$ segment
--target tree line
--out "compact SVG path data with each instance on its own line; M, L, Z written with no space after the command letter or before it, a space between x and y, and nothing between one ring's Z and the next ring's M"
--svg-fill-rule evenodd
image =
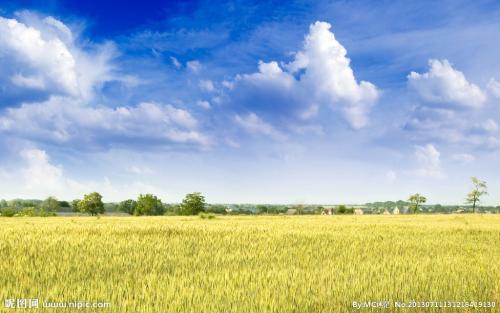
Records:
M118 203L103 203L101 194L93 192L85 195L82 199L77 199L70 202L64 201L58 201L55 197L50 197L44 200L14 200L10 201L0 200L0 216L54 216L58 212L77 212L94 216L111 211L118 211L136 216L147 215L195 215L207 213L214 214L283 214L293 212L293 214L321 214L326 209L322 206L307 206L299 204L291 206L283 205L237 205L231 206L213 204L209 205L205 202L205 198L200 192L188 193L180 204L166 204L153 194L140 194L137 199L128 199ZM408 201L386 202L379 202L365 205L369 208L372 207L371 211L366 211L363 213L376 213L372 208L407 207L410 213L418 213L423 211L427 198L419 193L409 196ZM482 196L487 195L487 183L475 177L471 177L472 188L466 197L466 203L471 206L472 212L476 212ZM355 208L343 205L335 206L333 214L354 214ZM439 205L434 205L435 210L443 208ZM233 211L232 207L236 207Z

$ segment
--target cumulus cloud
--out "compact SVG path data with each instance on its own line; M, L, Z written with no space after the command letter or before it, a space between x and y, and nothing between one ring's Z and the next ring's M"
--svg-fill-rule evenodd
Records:
M114 47L110 44L88 46L84 49L77 43L76 38L68 27L60 21L52 17L41 18L29 12L18 13L17 18L6 18L0 17L0 67L3 73L0 82L5 86L0 94L0 98L19 98L24 101L23 95L37 89L41 98L47 98L53 94L65 95L73 97L86 98L90 97L95 86L104 81L111 79L112 68L110 61L114 55Z
M486 93L476 85L468 81L463 73L453 68L447 60L433 60L429 61L429 68L428 72L421 74L412 71L408 76L408 87L416 93L418 101L412 109L405 125L405 130L409 131L413 138L420 141L434 140L438 139L450 143L458 143L476 146L493 147L491 143L495 141L494 133L498 131L497 121L488 117L492 114L486 111L488 107L484 105L487 99ZM495 82L492 78L488 87L490 95L494 92ZM465 110L467 108L475 110Z
M428 144L423 146L415 146L415 157L419 166L414 172L417 176L435 178L440 178L444 177L444 173L441 167L440 153L433 144Z
M215 90L215 87L212 81L210 80L200 80L199 82L199 86L201 90L209 92L211 92Z
M439 103L450 104L464 107L477 108L481 107L486 102L486 96L480 88L467 80L463 73L453 68L448 60L439 60L433 59L429 61L429 71L423 74L412 72L408 75L408 84L411 89L415 91L419 98L423 101L429 103Z
M262 113L271 111L283 114L288 114L300 119L314 118L318 105L323 105L340 111L351 126L356 129L366 126L368 122L368 115L372 106L376 103L380 93L374 85L365 81L358 82L352 70L346 49L337 41L331 29L331 25L324 22L316 22L310 26L309 32L305 39L303 48L295 54L294 58L290 63L280 66L277 61L265 62L259 61L259 71L251 74L238 75L234 82L223 84L230 92L233 103L246 105L258 110Z
M198 130L198 121L187 111L168 104L163 104L152 102L144 102L132 107L125 106L115 108L103 107L91 107L68 101L62 97L54 97L45 102L25 104L18 108L8 108L0 118L0 132L21 137L43 141L61 142L79 142L87 144L96 144L127 143L127 141L140 140L144 143L150 142L163 143L182 143L206 146L210 144L210 138Z
M286 66L292 73L296 74L301 71L305 71L299 80L306 90L310 90L317 98L317 102L328 104L332 106L341 105L346 118L354 128L360 128L366 126L368 120L367 116L371 107L378 98L378 92L375 86L369 82L363 81L358 83L350 66L350 60L347 56L347 51L336 39L332 31L330 31L331 25L324 22L317 22L310 26L309 34L306 37L303 49L296 53L294 61Z
M246 131L253 134L258 134L268 136L274 139L283 140L285 136L274 128L274 127L263 120L258 116L252 112L246 115L236 115L234 118L236 123Z
M500 98L500 82L497 81L493 78L491 78L487 86L488 90L490 94L497 98Z
M25 149L20 154L21 158L25 161L25 166L22 170L22 175L24 178L26 187L29 189L39 190L41 188L51 190L59 188L63 185L62 179L63 173L61 166L54 165L49 162L49 157L45 151L37 149Z
M436 139L452 143L465 143L475 145L488 145L488 136L497 131L498 127L497 123L492 119L488 119L482 120L482 117L471 117L471 115L459 110L429 107L429 106L417 106L411 113L409 118L405 125L405 129L417 140L434 140Z
M209 102L205 100L200 100L196 102L197 105L202 108L207 110L211 108L210 102Z
M52 195L59 199L70 200L81 197L85 194L95 191L100 192L107 201L116 201L128 197L133 197L141 193L154 193L161 196L164 191L160 188L135 180L124 182L122 177L119 181L112 180L105 176L92 180L78 180L65 170L63 166L54 161L45 150L33 147L20 150L18 153L18 165L5 168L0 167L0 177L4 177L5 179L0 180L0 187L3 192L3 196L7 198L35 198L42 199ZM148 167L137 165L129 168L128 171L133 177L150 175L151 171Z

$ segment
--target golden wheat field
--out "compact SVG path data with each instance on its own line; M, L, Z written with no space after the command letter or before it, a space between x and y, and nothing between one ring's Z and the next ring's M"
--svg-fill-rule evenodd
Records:
M0 299L39 299L40 308L44 302L102 301L110 303L110 307L99 309L56 309L61 312L254 312L495 312L500 304L500 215L422 215L418 216L297 216L219 217L209 220L192 217L108 217L0 218ZM395 308L393 301L496 301L496 308ZM383 301L390 301L389 309L353 308L353 301Z

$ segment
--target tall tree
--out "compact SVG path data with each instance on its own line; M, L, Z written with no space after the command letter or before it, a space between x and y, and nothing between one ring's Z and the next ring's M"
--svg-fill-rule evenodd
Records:
M78 202L78 208L80 212L87 213L93 216L96 215L104 213L104 205L102 201L102 197L99 193L95 192L94 192L84 196L84 198Z
M487 193L487 185L485 181L479 180L479 179L475 177L471 177L471 180L473 184L473 190L467 195L466 202L470 204L472 204L474 214L477 205L480 201L481 196L486 195Z
M42 209L43 209L47 212L51 212L52 213L57 212L60 208L60 202L54 197L49 197L43 201L41 205Z
M118 205L118 209L122 212L129 213L127 214L133 215L135 212L137 208L137 203L135 200L129 199L124 201L123 201Z
M79 212L79 207L78 205L81 200L77 199L73 200L71 203L72 211L75 212Z
M419 206L427 201L426 197L423 196L418 193L415 194L410 196L408 200L410 204L410 209L413 213L417 213L421 207Z
M151 194L141 194L138 198L135 210L134 211L134 215L161 215L164 213L165 209L160 199L155 196Z
M187 194L181 204L180 209L180 214L183 215L195 215L205 210L205 197L198 192L196 192L194 193Z

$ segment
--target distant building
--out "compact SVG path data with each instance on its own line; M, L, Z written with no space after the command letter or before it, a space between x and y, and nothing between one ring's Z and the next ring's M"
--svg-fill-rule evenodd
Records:
M296 209L288 209L286 213L288 215L295 215L297 211Z
M358 208L354 210L354 214L357 215L363 215L364 213L364 211L362 209Z
M398 207L395 207L392 214L396 214L394 215L400 214L400 211Z
M333 213L333 208L324 208L321 214L324 215L332 215Z
M383 213L385 215L390 215L391 214L387 208L386 208Z

